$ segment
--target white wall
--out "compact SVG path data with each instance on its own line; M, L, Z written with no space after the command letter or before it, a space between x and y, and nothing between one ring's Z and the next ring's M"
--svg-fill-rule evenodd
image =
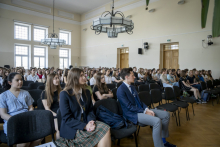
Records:
M94 31L89 29L81 34L81 65L84 66L98 67L99 66L116 67L117 61L117 49L124 45L124 47L129 47L129 66L134 66L146 68L159 68L160 60L160 43L167 43L167 39L171 39L171 42L179 42L179 67L183 69L187 68L191 69L193 68L211 70L213 71L213 76L217 79L220 75L220 71L218 67L220 60L219 56L220 52L220 38L214 38L213 40L214 44L206 49L202 48L202 40L207 38L207 35L211 35L212 17L214 1L210 1L210 10L208 14L207 25L205 29L201 29L201 0L192 0L194 1L187 0L184 5L178 5L176 0L160 0L150 4L149 9L154 8L157 10L152 14L145 10L145 6L138 7L124 12L125 16L132 15L132 19L134 22L135 26L133 35L123 34L119 34L118 38L114 39L107 38L107 34L94 35ZM138 55L138 48L143 48L143 42L148 42L151 48L142 55ZM89 28L90 24L82 25L82 28Z

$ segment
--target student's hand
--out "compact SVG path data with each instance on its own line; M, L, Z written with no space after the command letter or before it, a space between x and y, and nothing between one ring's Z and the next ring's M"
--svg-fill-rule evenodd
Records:
M155 114L152 110L148 110L144 113L151 116L155 116Z
M86 129L89 133L90 132L94 131L96 127L95 122L96 121L91 120L93 121L88 122L88 124L86 125Z

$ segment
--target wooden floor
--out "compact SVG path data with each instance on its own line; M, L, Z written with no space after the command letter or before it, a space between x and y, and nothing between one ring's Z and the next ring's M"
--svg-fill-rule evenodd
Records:
M211 102L210 102L206 104L196 104L194 105L195 111L195 117L194 115L193 117L191 103L189 107L190 117L190 121L186 121L185 111L183 108L180 114L181 122L181 126L176 126L175 118L173 117L170 118L170 123L169 127L170 137L166 140L172 143L177 145L179 147L220 147L220 103L216 105L216 100L214 106L212 106ZM149 126L144 128L141 128L140 131L138 138L138 143L139 147L154 147L152 137L152 131ZM126 138L121 140L121 142L120 146L125 147L135 147L135 140ZM47 137L45 142L47 142L51 141L51 137ZM8 145L4 144L0 144L0 147L5 147ZM112 147L117 147L117 145L112 145ZM2 126L0 126L0 129L2 129Z

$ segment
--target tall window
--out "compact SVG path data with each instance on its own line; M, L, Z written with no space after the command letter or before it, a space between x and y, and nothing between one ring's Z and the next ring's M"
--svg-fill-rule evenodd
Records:
M31 40L31 34L30 36L31 32L31 26L27 24L19 23L15 22L14 25L14 38L16 39L27 40Z
M27 45L15 45L15 66L18 67L25 67L23 68L28 69L29 65L28 62L29 64L29 46Z
M60 63L60 69L68 68L69 66L69 49L60 49L59 52L59 56L60 60L59 65Z
M39 68L45 68L46 66L46 48L44 47L34 47L34 67Z
M48 30L47 28L42 27L34 26L34 41L41 41L41 39L44 39L47 34Z
M67 45L71 45L71 32L67 31L64 31L60 30L59 37L60 39L64 39L65 40Z

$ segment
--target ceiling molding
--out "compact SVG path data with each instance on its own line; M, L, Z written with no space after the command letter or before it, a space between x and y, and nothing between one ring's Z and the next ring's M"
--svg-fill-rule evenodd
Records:
M100 8L92 12L85 14L85 19L87 19L102 13L105 11L105 7L101 7L103 8Z
M11 0L12 4L18 5L24 7L25 7L39 11L46 12L47 13L51 13L51 8L50 8L43 6L32 3L22 0Z
M53 19L53 16L51 15L46 14L30 10L29 10L22 8L14 6L1 3L0 4L0 8L13 11L23 13L30 15L32 15L45 18L49 19ZM67 19L55 16L54 15L54 19L58 21L64 22L77 25L80 25L81 23L77 21Z
M74 19L74 14L62 11L58 10L58 15L61 16L69 18Z
M125 5L134 1L136 0L121 0L117 2L116 1L114 5L115 7L115 8ZM111 5L112 7L112 4Z

